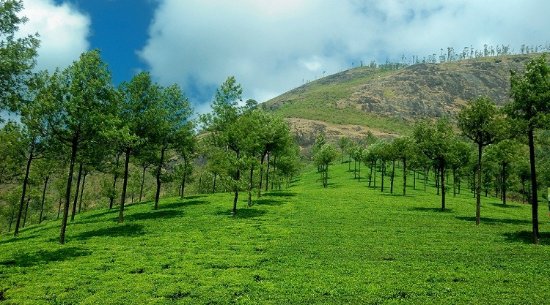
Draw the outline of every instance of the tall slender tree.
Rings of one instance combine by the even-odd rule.
[[[446,206],[446,202],[445,198],[446,194],[446,187],[445,180],[447,167],[452,156],[453,144],[456,140],[450,123],[446,120],[438,120],[435,125],[429,122],[424,121],[417,124],[413,131],[413,137],[418,146],[420,151],[430,160],[439,173],[441,202],[441,209],[445,210]]]
[[[495,103],[486,97],[481,97],[467,103],[467,106],[460,111],[458,115],[458,124],[463,134],[477,145],[477,150],[478,154],[476,172],[477,177],[476,188],[476,223],[478,226],[480,222],[481,192],[482,153],[484,147],[497,141],[501,133],[502,125],[499,119]]]
[[[54,73],[48,86],[49,98],[44,100],[44,109],[47,114],[47,125],[56,139],[64,145],[70,148],[70,154],[65,197],[65,203],[60,235],[60,244],[65,243],[65,235],[69,210],[74,167],[79,149],[86,143],[92,141],[101,141],[100,139],[113,121],[112,114],[115,113],[114,92],[111,82],[111,75],[106,64],[102,61],[99,51],[93,50],[82,54],[79,59],[62,71]]]
[[[121,193],[118,223],[124,222],[124,212],[128,182],[129,166],[130,158],[140,146],[146,145],[150,145],[152,141],[146,142],[153,139],[148,138],[151,129],[155,128],[157,121],[154,109],[160,102],[161,95],[159,86],[152,81],[149,73],[145,72],[141,72],[133,77],[129,82],[124,82],[119,86],[118,97],[120,101],[117,112],[119,128],[111,135],[120,151],[124,154],[123,165],[123,183]]]
[[[550,66],[545,54],[543,54],[527,63],[526,70],[522,73],[512,72],[511,77],[511,93],[513,100],[507,107],[507,112],[510,118],[523,125],[528,139],[529,151],[531,186],[532,224],[532,233],[533,243],[538,244],[540,236],[539,231],[538,208],[538,188],[536,171],[535,148],[535,130],[544,126],[548,126],[550,111]]]
[[[188,100],[181,89],[177,84],[161,89],[161,95],[158,103],[153,106],[152,112],[153,116],[148,118],[155,123],[154,127],[148,130],[148,136],[160,151],[159,157],[157,160],[155,200],[154,209],[158,209],[161,186],[161,178],[162,170],[166,161],[165,156],[168,149],[176,148],[191,142],[190,138],[194,137],[193,130],[193,125],[190,119],[192,113],[192,109]]]

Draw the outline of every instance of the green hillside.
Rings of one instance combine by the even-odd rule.
[[[545,304],[550,298],[547,281],[550,276],[550,223],[546,215],[540,214],[542,238],[540,246],[531,245],[530,206],[512,203],[504,207],[493,198],[483,198],[481,226],[476,226],[474,220],[474,201],[470,192],[448,197],[448,211],[440,212],[439,198],[431,185],[424,192],[422,183],[418,181],[417,190],[412,190],[412,178],[406,197],[369,188],[366,181],[356,181],[345,164],[332,167],[329,189],[323,189],[314,169],[310,169],[288,189],[268,193],[249,208],[241,200],[237,217],[230,217],[232,194],[199,195],[163,200],[159,211],[153,211],[151,203],[129,205],[125,224],[116,224],[117,211],[98,210],[81,214],[67,228],[67,244],[58,245],[59,222],[54,221],[25,228],[18,239],[1,236],[0,267],[0,300],[5,304],[392,304],[404,302],[410,304]]]
[[[538,54],[489,57],[437,64],[418,64],[398,69],[359,67],[322,78],[299,87],[283,94],[265,103],[264,107],[286,118],[298,118],[306,120],[291,120],[295,130],[305,133],[328,127],[332,124],[339,125],[354,125],[359,134],[365,134],[369,131],[382,135],[407,134],[413,122],[422,118],[453,117],[465,102],[481,96],[488,96],[501,106],[509,101],[510,77],[510,70],[522,70],[526,62]],[[350,135],[346,128],[335,128],[332,136]]]

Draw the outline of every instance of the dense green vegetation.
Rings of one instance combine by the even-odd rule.
[[[18,120],[3,122],[0,129],[0,218],[2,251],[0,255],[0,301],[15,304],[83,304],[188,303],[223,304],[396,303],[544,303],[550,293],[538,286],[550,275],[548,221],[538,204],[549,197],[545,191],[550,182],[550,98],[550,66],[545,55],[533,59],[509,78],[512,101],[501,108],[489,97],[466,98],[479,92],[457,95],[459,89],[439,84],[433,58],[409,69],[422,80],[417,86],[427,86],[442,94],[437,114],[458,112],[458,128],[451,119],[424,120],[411,123],[403,116],[383,117],[370,108],[379,107],[396,114],[405,109],[385,102],[402,100],[413,81],[397,72],[402,65],[369,66],[336,74],[310,84],[307,96],[301,96],[304,86],[261,108],[255,100],[242,101],[242,86],[231,76],[216,90],[211,111],[192,120],[193,110],[179,85],[160,86],[144,71],[116,87],[112,84],[110,72],[98,49],[86,52],[70,66],[52,73],[32,71],[38,41],[32,36],[15,40],[22,1],[4,1],[0,4],[1,36],[0,53],[18,54],[2,64],[0,110],[10,111]],[[264,109],[338,124],[351,123],[398,134],[402,137],[378,137],[369,131],[361,138],[328,139],[322,126],[302,136],[316,138],[311,149],[300,150],[287,122]],[[373,79],[384,99],[354,92]],[[451,96],[464,103],[459,110],[443,109]],[[456,66],[456,55],[451,48],[439,61]],[[517,61],[507,56],[493,60],[497,64]],[[403,89],[403,95],[390,85],[395,79]],[[84,203],[86,185],[94,198]],[[350,95],[361,102],[360,108],[346,99]],[[500,88],[489,81],[490,93]],[[507,49],[497,49],[497,55],[507,55]],[[484,66],[486,59],[475,63]]]
[[[137,303],[250,304],[266,303],[289,304],[355,303],[370,304],[405,302],[418,304],[479,303],[520,304],[543,304],[550,296],[544,282],[549,276],[550,224],[546,215],[540,213],[542,238],[540,247],[531,245],[529,206],[513,202],[503,206],[496,198],[482,197],[483,215],[481,225],[475,226],[475,201],[469,191],[448,199],[447,210],[441,213],[432,179],[425,193],[420,179],[414,191],[410,175],[407,196],[394,195],[368,187],[367,179],[356,181],[345,163],[332,166],[329,188],[322,188],[316,169],[310,168],[288,189],[268,193],[248,208],[246,200],[239,200],[240,212],[232,218],[229,204],[233,194],[199,195],[161,200],[160,210],[152,211],[152,202],[127,206],[125,224],[117,224],[117,212],[102,209],[77,215],[67,230],[67,245],[57,244],[58,221],[23,228],[18,239],[3,235],[0,257],[0,287],[2,299],[9,304],[48,304],[74,303],[133,304]]]

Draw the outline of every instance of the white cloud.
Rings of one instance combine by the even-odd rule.
[[[418,0],[413,1],[395,0],[376,1],[372,0],[286,0],[282,1],[258,0],[224,1],[218,0],[161,0],[149,31],[149,39],[139,54],[150,67],[152,75],[162,83],[180,83],[192,98],[203,98],[194,102],[207,102],[214,90],[228,75],[234,75],[245,90],[245,98],[251,97],[263,101],[314,78],[349,68],[361,60],[366,63],[373,59],[383,63],[388,58],[399,61],[402,54],[425,56],[450,46],[458,50],[471,45],[480,49],[485,44],[506,44],[517,49],[522,44],[545,44],[550,36],[550,19],[545,15],[550,9],[550,0],[508,0],[490,1],[468,0],[442,1]]]
[[[88,37],[91,23],[89,17],[78,11],[73,7],[67,3],[56,5],[53,0],[23,0],[24,9],[20,15],[28,17],[28,22],[24,24],[20,27],[20,33],[24,35],[39,33],[40,45],[38,50],[37,69],[41,70],[44,69],[53,70],[57,67],[66,67],[79,57],[82,52],[86,51],[89,47]]]

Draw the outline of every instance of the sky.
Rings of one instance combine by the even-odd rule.
[[[484,45],[508,45],[517,51],[522,44],[536,46],[550,44],[550,1],[544,0],[345,0],[22,0],[25,7],[23,14],[30,19],[21,29],[22,34],[39,32],[41,42],[36,69],[52,69],[67,67],[85,50],[100,49],[103,58],[111,68],[114,84],[129,80],[139,71],[149,71],[155,81],[162,85],[180,84],[198,112],[206,112],[217,87],[229,76],[234,76],[244,89],[243,100],[250,98],[263,102],[311,80],[373,61],[383,63],[387,60],[400,61],[403,55],[424,57],[450,47],[461,50],[465,47],[482,49]]]

